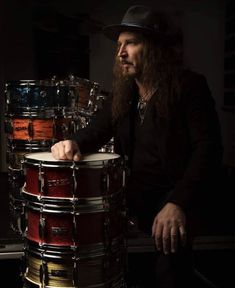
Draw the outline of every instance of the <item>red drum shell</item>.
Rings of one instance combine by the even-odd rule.
[[[27,204],[26,210],[27,228],[26,238],[45,247],[52,247],[50,246],[58,247],[85,246],[89,245],[102,244],[106,245],[123,234],[124,230],[124,218],[121,206],[111,206],[108,211],[103,210],[87,209],[87,211],[81,211],[78,209],[75,211],[72,210],[72,206],[68,209],[61,209],[61,205],[57,205],[54,203],[55,208],[44,208],[38,203],[34,203],[32,204]]]
[[[114,194],[118,191],[123,188],[124,176],[124,170],[122,165],[120,156],[116,154],[102,153],[96,153],[84,156],[84,160],[75,163],[62,161],[53,160],[51,154],[48,152],[43,152],[39,153],[33,153],[29,154],[29,157],[25,156],[24,166],[25,168],[25,183],[24,192],[26,199],[28,195],[33,195],[45,198],[62,198],[66,199],[77,198],[100,197],[100,196]],[[34,159],[34,157],[40,158],[41,157],[47,157],[52,161]],[[92,161],[88,160],[91,155]]]

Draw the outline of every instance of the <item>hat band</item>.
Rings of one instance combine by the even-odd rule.
[[[133,23],[123,22],[122,21],[121,26],[125,26],[129,27],[138,28],[149,30],[151,30],[156,32],[159,30],[155,28],[159,28],[157,27],[151,27],[144,25],[135,24]]]

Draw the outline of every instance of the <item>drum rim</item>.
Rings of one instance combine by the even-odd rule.
[[[121,159],[121,155],[114,153],[102,152],[90,153],[86,153],[82,155],[82,159],[80,161],[68,160],[59,160],[51,158],[50,160],[38,159],[39,154],[44,155],[48,155],[52,156],[52,153],[48,151],[42,151],[40,152],[30,153],[26,153],[24,156],[23,164],[32,165],[32,166],[51,167],[59,168],[70,167],[75,169],[77,168],[78,169],[83,166],[93,167],[96,166],[104,167],[105,163],[109,163],[113,161],[117,161]],[[93,156],[96,155],[103,156],[99,159],[87,159],[85,158],[93,155]],[[103,157],[104,159],[101,158]]]
[[[67,87],[76,86],[80,86],[88,88],[94,88],[98,90],[100,89],[100,84],[96,81],[95,81],[85,78],[74,76],[73,79],[30,79],[10,80],[6,80],[5,83],[5,87],[7,88],[12,85],[13,86],[17,87],[18,84],[19,88],[21,86],[47,86],[56,87],[61,85],[62,86],[69,86]]]
[[[95,243],[96,245],[91,245],[73,246],[69,249],[65,247],[56,247],[52,245],[47,247],[43,247],[38,243],[26,238],[25,245],[25,252],[35,256],[35,257],[43,255],[43,257],[48,258],[60,259],[71,258],[71,260],[79,261],[79,259],[83,259],[100,257],[107,256],[107,247],[101,243]],[[110,252],[116,255],[122,254],[126,248],[125,244],[125,240],[124,236],[115,238],[111,239],[113,240],[109,247],[108,246]],[[90,247],[92,249],[86,249]]]
[[[53,106],[22,106],[15,109],[8,109],[12,111],[7,111],[5,117],[8,118],[10,118],[6,120],[19,119],[24,119],[24,118],[28,119],[35,118],[39,118],[41,117],[42,119],[47,118],[53,118],[61,115],[56,115],[55,112],[56,112]],[[61,116],[62,117],[63,117],[62,113]]]
[[[7,148],[15,150],[10,152],[18,152],[16,151],[22,152],[20,151],[25,152],[28,146],[29,150],[31,148],[39,148],[43,149],[46,148],[50,148],[53,143],[54,143],[53,139],[49,140],[19,140],[7,138]],[[47,152],[45,151],[40,151],[43,152]],[[23,149],[23,150],[20,149],[24,148]]]
[[[109,213],[113,211],[113,209],[121,209],[123,200],[124,200],[123,188],[121,188],[117,191],[109,195],[95,197],[79,198],[74,198],[45,197],[41,197],[38,195],[33,194],[29,192],[22,186],[21,190],[23,201],[25,201],[25,207],[30,210],[42,212],[42,213],[61,214],[74,215],[78,216],[83,214],[104,213]]]
[[[56,81],[52,79],[23,79],[19,80],[9,80],[5,81],[5,86],[7,87],[11,85],[14,85],[16,88],[17,84],[20,88],[20,86],[52,86],[57,86],[57,81]],[[52,84],[54,85],[49,85]]]
[[[76,76],[74,76],[70,79],[64,79],[58,80],[59,85],[60,84],[64,84],[62,83],[66,82],[70,85],[67,86],[78,86],[91,88],[95,88],[99,90],[100,88],[100,84],[98,82],[90,80],[90,79],[78,77]]]
[[[126,286],[124,276],[124,271],[120,271],[117,275],[106,281],[98,284],[94,286],[94,285],[88,287],[95,288],[103,288],[107,287],[118,288],[125,288]],[[37,282],[32,279],[26,275],[24,277],[24,284],[23,288],[31,288],[33,284],[36,287],[32,287],[35,288],[41,287],[41,282]],[[63,288],[75,288],[78,286],[73,286],[69,287],[67,286]],[[46,285],[45,288],[54,288],[54,287]]]
[[[5,122],[11,122],[15,120],[28,120],[32,121],[37,120],[48,120],[48,119],[53,121],[56,120],[76,120],[75,115],[75,111],[64,111],[61,109],[60,113],[57,114],[53,112],[60,112],[50,108],[45,108],[45,110],[43,106],[43,111],[39,110],[31,111],[29,110],[21,113],[7,114],[5,116]],[[64,113],[62,112],[66,112],[66,113]],[[69,113],[67,113],[67,112],[71,112]]]

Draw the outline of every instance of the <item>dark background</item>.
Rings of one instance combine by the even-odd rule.
[[[84,1],[41,1],[25,1],[10,0],[1,2],[0,17],[0,107],[1,119],[0,152],[1,157],[0,166],[1,175],[0,210],[1,227],[0,232],[0,274],[2,281],[13,287],[21,287],[20,272],[22,262],[18,244],[22,243],[22,239],[10,230],[9,223],[9,207],[6,153],[6,136],[4,131],[5,107],[4,85],[7,80],[43,79],[55,76],[63,79],[71,73],[79,77],[97,81],[105,91],[110,91],[111,86],[114,43],[104,38],[101,32],[103,25],[113,23],[118,23],[128,7],[137,2],[133,1],[94,1],[90,0]],[[155,1],[138,1],[138,4],[146,4],[158,9],[163,9],[173,16],[176,26],[181,28],[183,32],[184,63],[207,77],[208,83],[215,101],[221,124],[224,146],[224,155],[222,176],[223,180],[219,198],[213,210],[208,207],[211,223],[210,228],[197,239],[194,246],[196,267],[199,272],[195,277],[199,283],[199,287],[213,287],[204,277],[210,280],[218,287],[234,287],[233,271],[229,262],[233,262],[234,257],[235,237],[233,194],[235,190],[235,58],[235,6],[234,1],[216,0],[163,0]],[[143,237],[137,242],[135,238],[130,241],[129,258],[129,275],[130,287],[138,287],[139,282],[146,281],[146,277],[142,273],[146,266],[150,269],[153,250]],[[146,288],[151,286],[146,282]]]

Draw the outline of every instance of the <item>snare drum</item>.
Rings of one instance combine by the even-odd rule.
[[[70,95],[74,95],[75,101],[75,107],[78,111],[80,114],[89,116],[94,114],[98,108],[97,104],[98,98],[98,93],[100,89],[100,85],[96,82],[91,81],[87,79],[83,79],[78,77],[74,77],[70,82]]]
[[[27,229],[26,238],[30,241],[44,248],[65,248],[70,249],[74,247],[84,248],[88,250],[97,250],[101,247],[108,247],[111,243],[119,241],[119,239],[123,237],[125,224],[125,215],[123,212],[123,207],[120,202],[120,199],[115,202],[115,198],[104,203],[103,201],[98,201],[91,203],[82,202],[75,205],[61,202],[51,201],[50,205],[39,201],[36,202],[28,201],[26,203],[25,213],[27,221]]]
[[[72,118],[56,117],[45,118],[41,117],[17,117],[19,118],[13,117],[15,118],[10,118],[5,121],[5,131],[8,135],[9,140],[39,141],[46,141],[48,140],[53,142],[63,140],[68,137],[76,131],[76,127],[75,123]]]
[[[52,108],[58,105],[57,96],[57,86],[54,80],[20,80],[18,81],[10,81],[6,82],[5,86],[5,90],[6,102],[7,106],[6,109],[8,114],[21,113],[27,111],[42,111],[46,108],[47,110],[50,106]]]
[[[55,160],[50,152],[39,152],[25,155],[24,163],[25,177],[24,193],[25,197],[33,197],[43,199],[44,202],[55,199],[61,199],[70,201],[78,199],[91,198],[103,199],[105,196],[112,195],[123,189],[125,182],[125,171],[122,159],[118,154],[110,153],[97,153],[84,155],[81,161],[76,162],[60,160]]]
[[[26,249],[26,266],[24,278],[25,278],[25,287],[46,287],[50,288],[55,287],[67,287],[72,288],[79,287],[83,288],[94,287],[106,288],[104,287],[117,288],[124,288],[124,280],[123,282],[125,265],[125,250],[121,247],[115,246],[111,247],[108,254],[103,251],[96,253],[88,253],[83,254],[74,252],[61,252],[57,253],[56,251],[37,248],[31,246]]]

